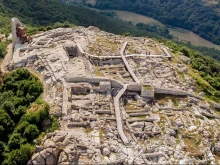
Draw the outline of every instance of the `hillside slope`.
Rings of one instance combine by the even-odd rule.
[[[13,0],[0,0],[0,15],[4,16],[7,15],[7,18],[12,16],[17,17],[22,20],[24,24],[37,27],[42,26],[51,26],[57,22],[64,23],[64,22],[75,25],[88,27],[89,26],[96,26],[103,30],[117,34],[123,34],[129,31],[133,35],[141,36],[142,35],[152,35],[145,30],[140,29],[128,23],[117,20],[103,15],[97,12],[83,7],[75,6],[69,6],[65,4],[60,3],[56,0],[51,0],[31,1],[19,0],[21,1]],[[0,25],[0,30],[2,26],[6,27],[4,22],[4,24]],[[6,19],[6,22],[9,23],[8,19]],[[10,32],[10,27],[8,32]]]
[[[100,0],[96,0],[96,3],[90,4],[90,1],[86,1],[90,7],[91,6],[101,9],[115,9],[134,12],[152,17],[160,21],[165,24],[178,27],[184,28],[190,30],[194,32],[200,36],[216,44],[220,44],[220,28],[219,23],[220,25],[219,3],[213,6],[209,6],[205,5],[201,0],[183,0],[179,1],[173,0],[147,0],[143,1],[139,0],[104,0],[106,1]],[[75,1],[69,0],[66,2],[75,2]],[[86,3],[82,0],[81,3]]]
[[[89,26],[94,26],[98,27],[103,30],[116,34],[123,34],[135,36],[146,36],[154,38],[160,39],[166,38],[171,39],[172,37],[167,29],[168,28],[160,28],[156,26],[145,25],[141,26],[135,26],[129,23],[113,18],[110,14],[110,18],[107,13],[99,13],[95,11],[91,10],[87,8],[77,6],[73,6],[60,3],[56,0],[27,1],[23,0],[18,1],[14,0],[0,0],[0,33],[8,34],[11,30],[10,25],[10,17],[18,17],[24,24],[29,26],[30,35],[37,31],[48,30],[52,28],[56,28],[61,26],[64,27],[75,25],[88,27]],[[194,47],[190,45],[187,45],[202,52],[205,55],[207,55],[219,60],[220,60],[219,51],[217,50],[200,47]],[[2,57],[4,53],[0,53],[1,57]],[[0,45],[0,47],[6,47],[1,45]]]

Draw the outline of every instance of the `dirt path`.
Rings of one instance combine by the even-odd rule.
[[[11,61],[13,56],[13,48],[12,43],[8,45],[7,48],[7,53],[4,58],[1,64],[1,70],[3,73],[7,72],[5,68],[5,67],[7,64],[7,63]]]

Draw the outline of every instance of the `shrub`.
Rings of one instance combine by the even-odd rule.
[[[37,127],[35,126],[37,125],[30,124],[32,125],[28,125],[25,130],[24,133],[24,138],[25,136],[28,141],[32,141],[34,139],[39,135],[39,131]]]

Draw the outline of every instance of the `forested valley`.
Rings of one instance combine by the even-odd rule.
[[[135,27],[133,24],[116,19],[111,14],[104,12],[100,13],[80,6],[61,4],[58,0],[36,1],[28,1],[22,0],[18,1],[14,0],[0,0],[0,33],[4,33],[8,35],[10,31],[10,17],[17,17],[21,19],[24,24],[28,25],[29,33],[32,34],[36,33],[38,31],[42,31],[49,30],[53,28],[62,27],[78,26],[83,26],[87,27],[90,26],[94,26],[98,27],[102,30],[116,34],[124,35],[123,34],[135,36],[146,36],[159,39],[160,40],[165,38],[170,40],[172,37],[166,27],[162,28],[155,25],[153,27],[152,25],[138,24]],[[189,44],[183,44],[189,47],[198,50],[203,54],[214,58],[220,61],[220,50],[212,49],[204,47],[199,47],[193,46]],[[4,51],[3,50],[4,44],[0,44],[0,50]],[[117,4],[121,1],[119,1],[115,4]],[[0,54],[1,58],[2,56],[1,52]],[[130,4],[129,0],[127,3]],[[106,4],[108,1],[105,1]]]
[[[89,4],[89,6],[101,9],[115,9],[134,12],[148,16],[160,21],[165,24],[172,26],[183,28],[194,32],[200,36],[216,44],[220,44],[220,15],[215,8],[219,9],[220,4],[219,3],[215,5],[211,6],[204,5],[201,0],[146,0],[142,1],[140,0],[97,0],[94,5]]]

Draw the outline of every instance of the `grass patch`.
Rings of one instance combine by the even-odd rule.
[[[178,105],[177,101],[175,97],[172,97],[171,100],[173,103],[176,108]]]
[[[148,90],[153,91],[153,87],[149,85],[143,85],[144,90]]]
[[[146,119],[146,116],[137,116],[137,118],[144,119]]]
[[[0,58],[4,58],[7,52],[7,46],[11,41],[8,40],[4,42],[0,42]]]
[[[198,72],[194,70],[190,67],[188,67],[189,71],[188,72],[191,77],[195,80],[196,80],[197,84],[197,88],[198,88],[200,92],[201,90],[202,92],[203,88],[207,88],[207,89],[212,91],[214,90],[215,92],[215,89],[205,80],[200,76]]]
[[[104,77],[104,74],[101,72],[97,70],[96,71],[95,69],[94,74],[99,77]]]
[[[166,120],[162,114],[159,114],[160,120],[158,123],[159,127],[163,129],[161,130],[164,131],[164,127],[166,122]]]
[[[55,116],[50,116],[50,119],[52,123],[51,128],[46,131],[49,132],[54,132],[54,131],[59,129],[60,128],[60,124],[59,123],[58,118],[54,117]]]
[[[130,52],[129,54],[134,54],[136,52],[133,50],[133,46],[131,45],[127,45],[126,50]]]
[[[100,50],[100,47],[102,47],[102,50],[105,50],[110,51],[108,52],[115,54],[113,53],[117,53],[120,48],[121,44],[119,42],[117,43],[114,42],[107,39],[108,38],[98,37],[95,42],[92,46],[89,46],[89,53],[94,54],[100,56],[102,56],[104,52]]]
[[[190,137],[186,138],[183,138],[184,143],[186,148],[186,151],[189,152],[189,155],[194,156],[201,156],[203,154],[200,150],[199,147],[198,147],[201,141],[201,139],[198,140],[194,138],[189,138]]]
[[[142,108],[130,103],[126,103],[124,107],[126,111],[127,110],[131,111],[134,110],[135,111],[136,110],[140,110]]]
[[[179,104],[177,103],[181,100],[187,101],[187,97],[185,96],[177,96],[162,94],[155,94],[155,100],[156,98],[157,102],[159,105],[163,105],[163,106],[167,104],[168,100],[170,99],[176,108]]]
[[[93,130],[91,127],[86,127],[85,132],[87,134],[91,133]]]
[[[103,144],[104,144],[104,138],[103,140],[104,137],[107,133],[102,127],[99,131],[100,143]]]

